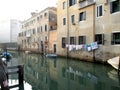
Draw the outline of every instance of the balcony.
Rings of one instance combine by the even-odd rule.
[[[80,5],[80,9],[86,7],[95,3],[95,0],[79,0],[79,5],[80,3],[79,7]]]

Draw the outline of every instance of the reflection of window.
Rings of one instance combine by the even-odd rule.
[[[66,44],[66,38],[64,37],[62,37],[62,48],[65,48]]]
[[[73,80],[74,80],[74,73],[70,73],[70,79]]]
[[[104,34],[96,34],[95,37],[95,42],[96,40],[98,44],[104,44]]]
[[[111,43],[112,45],[116,44],[120,44],[120,32],[115,32],[117,33],[112,33],[111,38]]]
[[[76,38],[74,37],[70,37],[70,44],[76,44]]]
[[[84,77],[78,76],[79,83],[83,85],[84,85]]]
[[[81,44],[85,44],[86,42],[86,36],[79,36],[78,39],[78,44],[80,45]]]
[[[113,0],[110,4],[110,12],[113,13],[120,11],[120,0]]]
[[[97,17],[104,15],[103,14],[103,9],[102,5],[98,6],[97,7]]]
[[[81,12],[79,15],[79,21],[87,20],[86,19],[86,12]]]
[[[54,68],[56,68],[56,64],[57,64],[55,59],[54,62]]]
[[[66,77],[66,70],[63,66],[62,71],[62,76],[65,77]]]

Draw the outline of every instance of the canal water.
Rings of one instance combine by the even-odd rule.
[[[61,58],[47,58],[42,56],[38,54],[26,54],[22,52],[10,52],[13,56],[12,60],[9,63],[8,61],[8,66],[12,66],[22,64],[24,65],[24,90],[120,90],[120,76],[117,75],[117,71],[112,68],[111,66],[107,65],[96,64],[92,63],[79,61],[70,59],[68,60]],[[9,82],[11,86],[18,82],[17,76],[13,75],[15,76],[10,76]],[[13,90],[19,90],[17,89],[10,89]]]

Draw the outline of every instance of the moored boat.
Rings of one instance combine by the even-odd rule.
[[[57,54],[46,54],[46,57],[52,58],[56,58],[57,56]]]
[[[111,65],[111,66],[118,70],[119,68],[120,70],[120,57],[118,56],[113,58],[112,58],[106,61]]]

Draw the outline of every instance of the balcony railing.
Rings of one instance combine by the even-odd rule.
[[[92,4],[95,3],[95,0],[79,0],[80,6],[80,8],[83,8]]]

